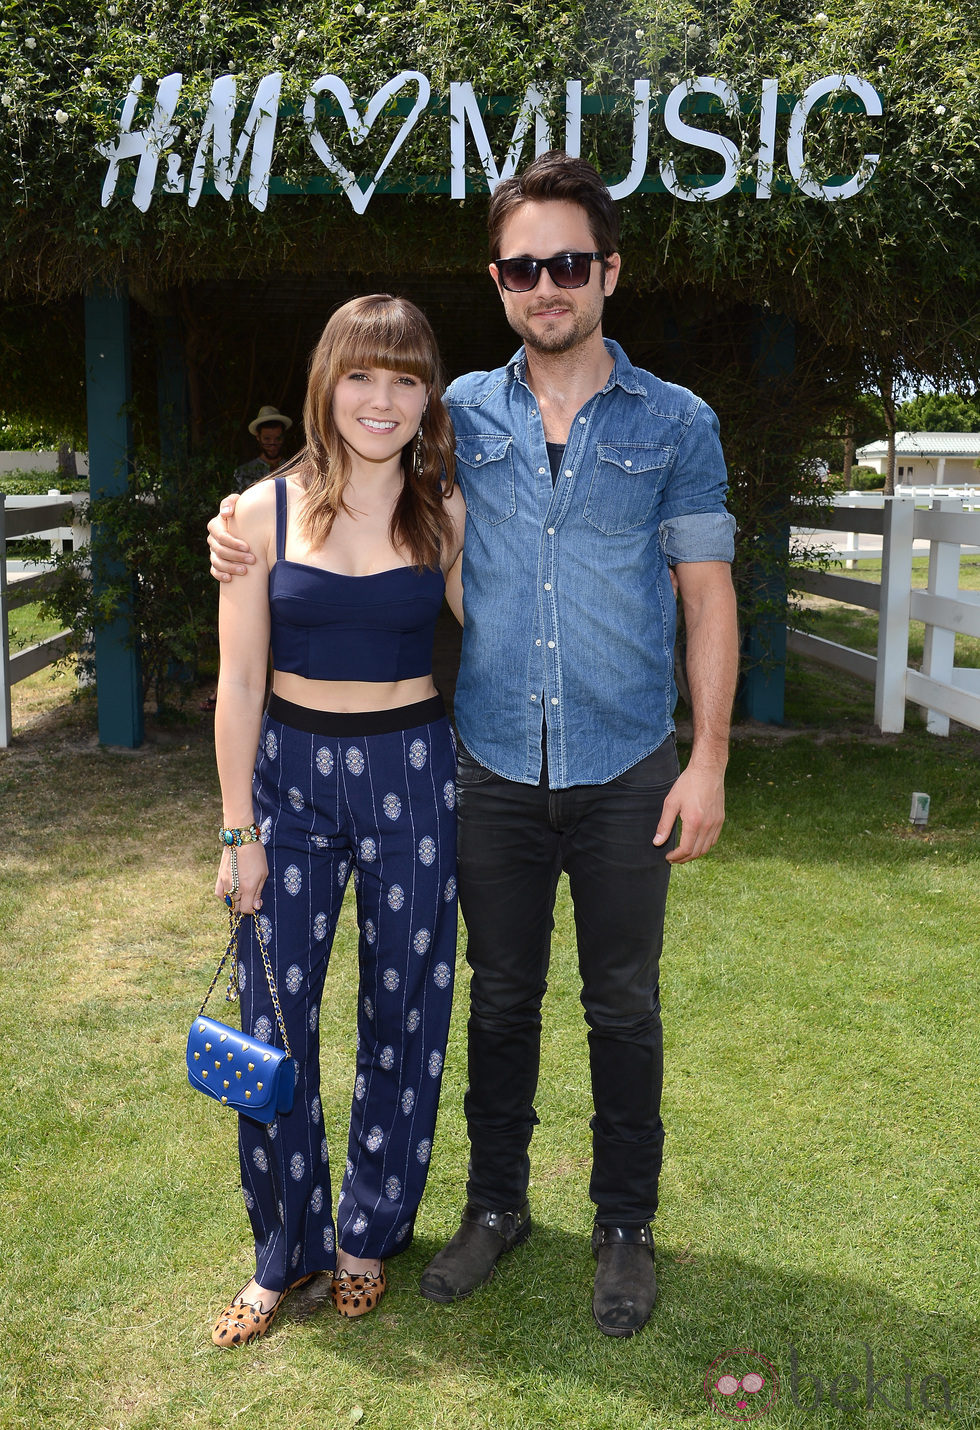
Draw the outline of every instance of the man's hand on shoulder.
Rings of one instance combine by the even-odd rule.
[[[222,582],[228,582],[236,575],[246,575],[249,565],[254,564],[255,558],[246,541],[231,535],[228,529],[228,520],[233,516],[241,493],[233,493],[224,498],[220,505],[219,513],[208,522],[208,544],[210,551],[210,572],[213,578]]]

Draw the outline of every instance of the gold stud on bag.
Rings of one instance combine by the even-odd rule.
[[[189,1085],[222,1105],[260,1122],[271,1123],[279,1113],[288,1113],[294,1104],[295,1070],[269,957],[257,916],[252,914],[255,936],[260,951],[284,1049],[280,1049],[206,1016],[204,1010],[230,956],[231,962],[226,1001],[233,1001],[238,995],[238,936],[244,916],[231,909],[229,941],[198,1014],[192,1022],[187,1042],[186,1060]],[[204,1056],[221,1044],[224,1059],[214,1060],[214,1068],[223,1070],[223,1077],[208,1082],[208,1069],[198,1067]]]

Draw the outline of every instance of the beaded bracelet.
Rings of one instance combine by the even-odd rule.
[[[236,847],[246,844],[260,842],[260,834],[257,826],[254,822],[244,828],[222,828],[219,832],[219,844]]]

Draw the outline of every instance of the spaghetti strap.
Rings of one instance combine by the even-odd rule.
[[[276,551],[278,560],[284,560],[287,522],[288,516],[286,479],[282,477],[275,477],[276,497]]]

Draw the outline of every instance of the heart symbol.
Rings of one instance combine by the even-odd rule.
[[[312,146],[326,169],[338,180],[357,214],[365,212],[381,177],[403,144],[429,100],[431,89],[428,79],[418,71],[401,71],[376,92],[362,115],[358,112],[347,85],[336,75],[321,76],[311,87],[304,105],[304,117]],[[417,84],[417,100],[406,117],[367,189],[362,191],[353,174],[336,158],[317,129],[317,95],[329,90],[339,104],[354,145],[362,144],[387,103],[409,83]]]

